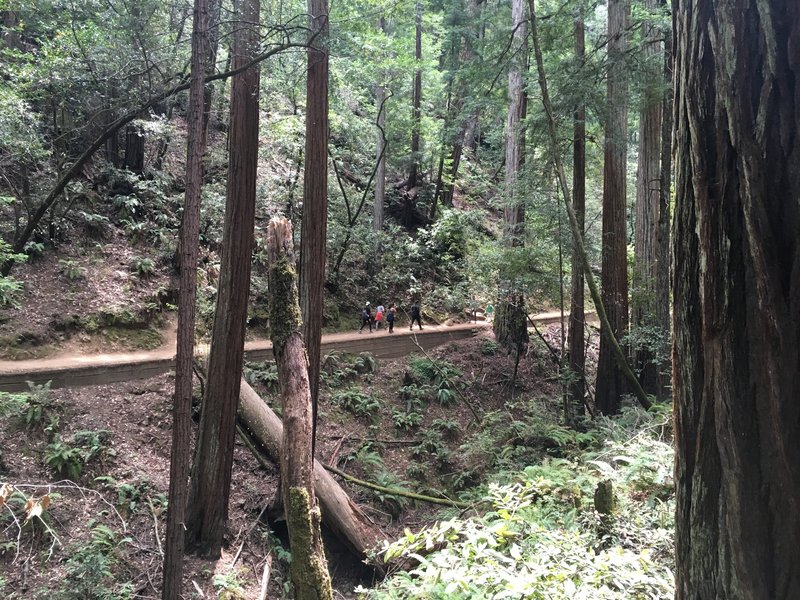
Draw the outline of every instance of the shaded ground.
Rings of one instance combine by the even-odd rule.
[[[159,546],[164,535],[170,442],[172,375],[124,384],[52,391],[31,420],[31,402],[17,406],[6,396],[2,399],[2,481],[18,486],[29,500],[51,494],[43,516],[52,534],[36,519],[20,528],[26,509],[12,498],[2,515],[4,532],[0,544],[0,576],[5,582],[5,598],[79,598],[76,583],[82,565],[105,555],[112,578],[85,572],[82,581],[114,591],[124,581],[130,581],[136,598],[156,598],[161,566]],[[425,380],[413,359],[379,362],[375,370],[366,356],[328,355],[320,411],[318,457],[350,473],[384,485],[425,492],[455,494],[481,481],[501,443],[513,449],[523,439],[491,438],[477,424],[468,403],[482,416],[494,414],[509,422],[523,416],[509,399],[522,396],[533,398],[545,415],[557,411],[558,386],[550,357],[542,345],[536,343],[521,364],[518,386],[510,388],[511,363],[488,334],[439,348],[429,354],[447,372],[454,397],[430,396],[442,386]],[[225,581],[232,590],[239,584],[246,599],[256,597],[267,556],[273,556],[269,598],[281,598],[285,576],[284,552],[270,525],[257,519],[274,495],[277,481],[275,467],[262,467],[237,440],[226,551],[220,561],[187,560],[186,597],[198,597],[195,582],[207,597],[215,597]],[[436,518],[439,508],[344,484],[391,539],[406,527],[415,530]],[[98,449],[69,484],[56,468],[57,445],[83,449],[77,441],[86,431],[98,433]],[[345,553],[332,542],[327,545],[338,598],[351,598],[354,585],[371,583]],[[248,375],[268,403],[277,404],[277,392],[268,365],[252,365]]]

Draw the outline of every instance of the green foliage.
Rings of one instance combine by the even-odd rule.
[[[64,441],[60,435],[56,434],[53,440],[45,449],[45,463],[59,476],[72,480],[78,479],[88,464],[97,458],[113,456],[115,452],[106,446],[109,436],[109,432],[104,430],[98,431],[81,430],[75,433],[69,441]]]
[[[417,377],[438,387],[444,384],[451,387],[462,375],[461,371],[449,362],[442,360],[433,361],[424,357],[414,357],[409,360],[409,365],[412,371]]]
[[[459,422],[453,419],[445,418],[439,418],[432,421],[430,426],[432,430],[439,432],[444,437],[451,440],[457,438],[461,430],[461,426]]]
[[[24,287],[24,283],[11,277],[4,277],[0,276],[0,307],[19,307],[19,298]]]
[[[334,350],[326,354],[323,360],[321,376],[329,387],[335,388],[354,380],[360,375],[375,374],[378,369],[378,362],[371,353],[365,352],[357,354],[345,353]]]
[[[406,430],[406,431],[418,427],[422,421],[423,416],[419,413],[411,411],[403,411],[395,409],[392,412],[392,422],[397,429]]]
[[[103,215],[83,211],[79,211],[78,216],[84,226],[84,228],[89,236],[95,239],[100,239],[105,237],[110,222],[109,218]]]
[[[144,503],[158,514],[167,508],[167,499],[165,494],[158,492],[150,482],[144,480],[131,482],[118,481],[113,477],[105,475],[94,478],[94,481],[104,485],[116,493],[117,497],[116,505],[122,513],[128,515],[132,514]]]
[[[23,411],[21,415],[25,425],[30,429],[39,428],[46,430],[48,426],[52,429],[57,428],[57,417],[54,412],[55,404],[50,397],[50,381],[44,384],[38,385],[28,381],[28,392],[22,394],[25,399]]]
[[[488,598],[520,598],[566,600],[576,598],[611,600],[670,598],[674,593],[671,520],[675,502],[672,493],[658,496],[657,505],[638,488],[642,483],[652,492],[661,488],[652,473],[671,473],[673,456],[670,445],[660,441],[658,427],[644,427],[631,439],[610,442],[604,456],[624,456],[630,459],[607,461],[599,468],[596,457],[585,460],[552,459],[518,472],[506,484],[492,483],[482,496],[492,504],[489,511],[475,518],[446,520],[415,534],[407,529],[402,538],[384,546],[384,559],[413,559],[419,564],[409,571],[395,574],[373,590],[359,588],[360,597],[378,600],[438,598],[457,599]],[[598,527],[591,499],[595,485],[609,475],[613,476],[618,505],[606,548],[598,549]],[[622,435],[625,428],[615,428],[615,434]],[[628,460],[647,455],[643,460]]]
[[[259,383],[272,390],[278,387],[279,382],[277,365],[269,362],[264,362],[258,363],[248,362],[245,364],[244,373],[245,378],[251,385]]]
[[[499,348],[499,344],[493,339],[485,338],[481,344],[480,351],[482,355],[487,356],[491,356],[497,354]]]
[[[22,282],[13,278],[14,277],[0,275],[0,307],[16,307],[20,305],[18,301],[24,286]],[[27,255],[14,253],[11,246],[0,238],[0,265],[7,262],[16,263],[26,260]]]
[[[134,598],[135,590],[133,582],[122,581],[117,572],[117,568],[122,565],[121,549],[132,541],[129,537],[120,537],[118,533],[106,525],[96,522],[90,522],[91,529],[89,542],[76,544],[69,548],[67,553],[66,574],[56,590],[48,590],[48,597],[54,600],[127,600]]]
[[[155,265],[153,260],[149,258],[138,256],[134,256],[130,261],[130,270],[136,275],[141,278],[147,278],[155,274]]]
[[[84,278],[87,272],[87,268],[82,266],[72,259],[61,259],[59,262],[59,273],[71,281],[78,280]]]
[[[213,585],[217,591],[218,597],[222,600],[246,600],[247,597],[241,583],[239,573],[235,570],[227,573],[218,573],[213,576]]]
[[[357,417],[367,417],[374,420],[382,406],[381,398],[374,394],[367,394],[356,388],[349,388],[349,389],[336,392],[331,397],[331,402],[350,412]]]

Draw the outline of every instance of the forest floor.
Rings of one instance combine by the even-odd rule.
[[[8,495],[2,519],[3,533],[0,542],[0,589],[6,598],[79,599],[82,585],[118,594],[114,597],[158,598],[170,449],[172,374],[115,385],[53,390],[25,399],[4,394],[0,403],[1,469],[3,483],[13,485],[18,492]],[[422,492],[440,490],[453,495],[480,483],[499,447],[478,424],[467,404],[483,416],[504,413],[507,420],[521,419],[508,399],[518,395],[533,396],[542,413],[557,421],[559,387],[550,352],[534,340],[512,387],[513,362],[499,350],[489,332],[428,351],[431,358],[447,375],[453,394],[437,395],[435,382],[426,380],[425,360],[421,356],[380,362],[335,352],[326,357],[320,403],[317,455],[322,461],[379,484]],[[277,486],[277,467],[259,464],[241,442],[236,443],[227,543],[221,559],[212,562],[187,556],[185,588],[186,598],[215,598],[227,590],[229,597],[256,598],[265,564],[270,559],[272,571],[268,598],[282,598],[288,578],[280,524],[264,518]],[[443,512],[433,505],[413,504],[404,499],[342,483],[390,539],[433,522]],[[337,598],[353,598],[355,585],[371,585],[374,576],[330,538],[326,543]],[[268,365],[251,365],[246,374],[267,402],[279,411],[277,389]],[[543,334],[554,343],[559,338],[557,326],[550,325]],[[512,447],[531,440],[499,440]],[[41,506],[41,519],[30,511]]]

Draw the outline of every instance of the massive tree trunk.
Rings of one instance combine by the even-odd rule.
[[[645,81],[640,112],[638,167],[637,171],[634,240],[634,264],[632,286],[632,314],[633,328],[637,330],[634,361],[643,388],[648,394],[656,395],[658,391],[659,356],[664,354],[660,347],[661,334],[656,327],[656,312],[657,308],[656,285],[659,262],[658,231],[661,182],[660,154],[663,89],[662,56],[660,45],[661,36],[651,21],[645,21],[642,26],[643,44],[640,54],[644,64]],[[661,0],[645,0],[645,8],[649,11],[656,11]]]
[[[235,436],[235,423],[243,356],[253,239],[258,151],[258,105],[259,69],[253,67],[234,77],[232,84],[229,168],[219,287],[208,366],[208,379],[194,458],[187,522],[187,547],[205,557],[218,558],[221,550],[227,517]],[[236,7],[239,19],[235,29],[234,54],[234,68],[247,64],[258,51],[259,0],[239,0]]]
[[[611,333],[619,339],[627,333],[628,323],[627,243],[626,226],[627,108],[627,81],[625,69],[626,33],[629,10],[628,0],[608,0],[608,55],[609,65],[607,89],[607,109],[605,131],[602,237],[602,297],[612,329]],[[625,392],[624,377],[616,359],[610,338],[607,334],[601,336],[597,373],[596,396],[597,407],[602,414],[613,414],[619,410],[621,395]]]
[[[375,94],[377,136],[376,143],[376,158],[377,164],[375,176],[375,190],[373,220],[373,229],[379,231],[383,230],[386,174],[386,161],[385,106],[387,97],[381,74],[381,81],[376,85]],[[379,20],[379,29],[383,35],[385,32],[385,20],[382,15]]]
[[[422,3],[418,0],[415,5],[415,62],[417,66],[414,77],[412,97],[411,161],[407,186],[409,190],[417,186],[420,157],[421,98],[422,89],[422,69],[421,65],[422,55]],[[406,227],[410,225],[412,196],[409,194],[406,199],[405,222]]]
[[[269,222],[267,242],[269,260],[270,320],[272,327],[271,335],[280,385],[284,427],[281,449],[281,487],[292,556],[291,577],[298,600],[321,600],[332,599],[331,581],[322,544],[320,524],[321,516],[313,488],[313,475],[312,402],[307,370],[308,365],[300,329],[300,314],[297,294],[291,223],[285,219],[276,217]]]
[[[565,416],[567,422],[571,421],[575,413],[584,414],[585,380],[585,313],[583,261],[578,244],[573,243],[571,263],[571,298],[569,328],[569,365],[573,379],[569,389],[571,399],[570,408]],[[585,103],[581,98],[575,109],[573,125],[573,205],[581,236],[585,235],[585,155],[586,129],[585,125],[586,113]],[[582,68],[585,62],[585,39],[584,16],[582,10],[575,19],[575,46],[577,67]]]
[[[144,169],[145,139],[143,133],[139,127],[133,124],[129,124],[126,129],[126,138],[124,167],[130,171],[137,174],[141,174]]]
[[[521,0],[512,0],[512,50],[514,54],[508,76],[508,87],[509,103],[505,136],[506,140],[505,182],[506,200],[504,211],[504,243],[510,248],[524,245],[525,223],[525,210],[524,197],[519,190],[519,176],[524,164],[526,93],[524,87],[523,73],[527,67],[527,29],[525,15],[525,2]],[[499,342],[509,348],[515,355],[517,362],[528,344],[527,322],[524,295],[517,287],[513,274],[501,272],[501,289],[493,325],[493,330]]]
[[[301,249],[301,298],[303,331],[308,357],[308,372],[313,410],[313,421],[315,430],[321,357],[320,350],[324,303],[324,291],[326,260],[328,194],[328,81],[329,77],[328,38],[328,0],[308,0],[310,35],[315,37],[307,51],[306,132]]]
[[[676,43],[676,196],[674,236],[674,379],[676,443],[676,599],[800,599],[800,361],[800,77],[800,3],[771,0],[720,1],[678,0],[674,4]]]
[[[671,341],[670,288],[670,219],[673,123],[673,81],[672,31],[667,31],[664,35],[664,90],[662,102],[661,149],[660,168],[659,217],[657,236],[657,266],[655,287],[656,305],[656,326],[663,331],[668,342],[667,350]],[[658,373],[657,398],[662,400],[668,397],[670,392],[670,357],[667,356]],[[667,0],[661,0],[663,5]]]
[[[182,589],[184,530],[190,462],[192,379],[192,369],[195,335],[195,303],[199,233],[200,197],[203,177],[202,158],[205,150],[206,132],[203,125],[202,108],[205,48],[207,37],[207,0],[195,0],[192,40],[191,86],[189,98],[186,186],[184,207],[180,237],[180,284],[177,347],[169,494],[163,575],[162,600],[176,600],[181,597]]]
[[[315,461],[313,469],[314,491],[320,503],[323,523],[353,552],[362,560],[383,541],[384,535],[349,497],[348,495],[319,462]],[[280,419],[246,382],[242,380],[240,390],[239,419],[255,439],[261,449],[274,461],[280,463],[283,426]]]

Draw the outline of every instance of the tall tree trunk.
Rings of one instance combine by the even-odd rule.
[[[134,173],[141,174],[144,169],[144,155],[145,151],[144,136],[139,127],[133,124],[129,124],[126,129],[125,159],[124,163],[124,167]]]
[[[422,69],[421,65],[422,55],[422,3],[418,0],[415,5],[415,59],[417,67],[415,73],[413,85],[412,102],[411,160],[407,185],[409,192],[404,197],[404,215],[403,220],[406,227],[411,227],[417,194],[410,191],[417,186],[420,158],[421,101],[422,85]]]
[[[181,597],[182,589],[184,530],[190,462],[192,378],[192,367],[194,348],[196,276],[198,255],[200,199],[203,175],[202,158],[205,150],[206,132],[203,126],[202,108],[205,49],[207,38],[207,0],[195,0],[192,39],[192,59],[188,125],[186,188],[180,240],[180,284],[177,347],[169,494],[163,575],[162,600],[176,600]]]
[[[680,0],[674,3],[676,54],[676,197],[674,235],[674,381],[676,444],[676,598],[800,599],[800,401],[800,172],[797,153],[800,145],[800,67],[796,48],[800,35],[800,4],[793,2],[745,0],[735,3]]]
[[[187,523],[187,548],[207,558],[219,558],[227,518],[235,435],[236,413],[243,360],[245,326],[250,284],[250,272],[253,238],[258,150],[258,108],[259,68],[253,67],[233,78],[231,100],[229,168],[219,287],[209,359],[208,379],[194,458]],[[238,0],[235,7],[238,17],[235,33],[233,64],[237,67],[247,64],[258,51],[259,0]]]
[[[656,285],[659,262],[658,233],[659,229],[661,177],[660,162],[661,158],[660,147],[662,132],[663,75],[662,70],[663,59],[660,44],[662,36],[651,21],[645,21],[642,26],[643,45],[640,54],[644,63],[645,85],[640,114],[638,168],[637,172],[634,239],[634,264],[632,286],[632,314],[633,328],[639,330],[636,341],[634,360],[643,389],[652,396],[658,393],[659,356],[666,354],[660,348],[663,332],[655,331],[655,336],[647,332],[656,330]],[[655,11],[662,0],[645,0],[644,6],[647,11]]]
[[[208,77],[214,74],[216,70],[216,65],[221,36],[221,10],[222,0],[209,0],[209,5],[208,9],[209,13],[209,42],[207,46],[206,75]],[[213,105],[214,84],[207,84],[204,89],[204,125],[208,130],[208,125],[211,116]],[[224,80],[221,84],[222,91],[226,88]]]
[[[329,79],[328,34],[328,0],[308,0],[310,35],[316,36],[307,51],[307,66],[306,134],[301,247],[301,297],[303,332],[309,361],[308,370],[313,411],[313,426],[315,432],[321,358],[320,349],[324,303],[327,231],[328,185],[328,83]]]
[[[572,232],[573,242],[577,247],[583,264],[585,278],[600,321],[602,328],[609,332],[612,330],[595,278],[594,278],[580,227],[572,204],[565,171],[559,152],[559,139],[556,128],[556,121],[552,105],[550,101],[544,64],[539,39],[534,0],[529,0],[531,15],[531,37],[533,44],[542,102],[547,122],[551,148],[551,153]],[[619,367],[637,398],[643,408],[649,409],[652,405],[626,361],[626,357],[615,336],[611,333],[608,337]]]
[[[504,240],[507,247],[524,246],[525,220],[524,199],[518,188],[519,175],[524,163],[525,129],[524,122],[526,105],[523,75],[527,61],[527,32],[524,0],[512,0],[513,49],[514,57],[508,75],[509,104],[506,129],[506,159],[505,186],[507,199],[504,211]],[[510,274],[501,273],[502,287],[492,327],[499,343],[511,349],[517,360],[525,350],[528,342],[527,323],[524,295],[517,287]]]
[[[583,263],[578,244],[573,244],[571,264],[571,298],[569,328],[569,365],[573,379],[569,389],[571,398],[570,413],[565,416],[567,422],[571,421],[575,413],[584,414],[585,378],[585,315]],[[585,126],[586,114],[585,102],[581,99],[575,108],[573,124],[573,206],[582,239],[585,232],[585,146],[586,130]],[[574,23],[576,62],[580,70],[585,64],[585,34],[583,9],[579,11]]]
[[[667,31],[664,35],[664,91],[662,103],[661,147],[660,170],[659,217],[657,236],[658,259],[655,286],[656,306],[656,326],[664,332],[667,340],[671,340],[670,291],[670,218],[673,120],[673,81],[672,31]],[[668,354],[659,371],[658,378],[657,396],[660,401],[668,398],[670,386],[670,357]]]
[[[298,600],[319,600],[332,599],[331,582],[322,545],[320,525],[321,517],[313,487],[312,422],[312,405],[307,369],[307,361],[300,330],[300,314],[296,287],[291,223],[284,218],[273,218],[268,226],[269,286],[272,297],[270,303],[270,320],[273,325],[271,334],[281,390],[284,432],[281,453],[281,486],[292,555],[291,576]]]
[[[373,229],[380,232],[383,228],[386,178],[386,150],[385,117],[386,89],[383,83],[381,74],[381,80],[375,87],[375,100],[377,116],[376,121],[377,128],[376,151],[377,167],[375,177],[375,192],[373,218]],[[385,33],[385,20],[382,15],[379,20],[379,28],[382,34]]]
[[[628,0],[608,0],[608,55],[609,65],[607,89],[607,111],[605,129],[602,237],[602,295],[612,329],[611,333],[618,339],[627,333],[628,321],[627,241],[626,230],[627,104],[628,87],[625,69],[626,33],[629,10]],[[622,394],[626,391],[623,375],[617,363],[609,336],[602,334],[598,362],[596,392],[597,407],[602,414],[614,414],[619,410]]]

